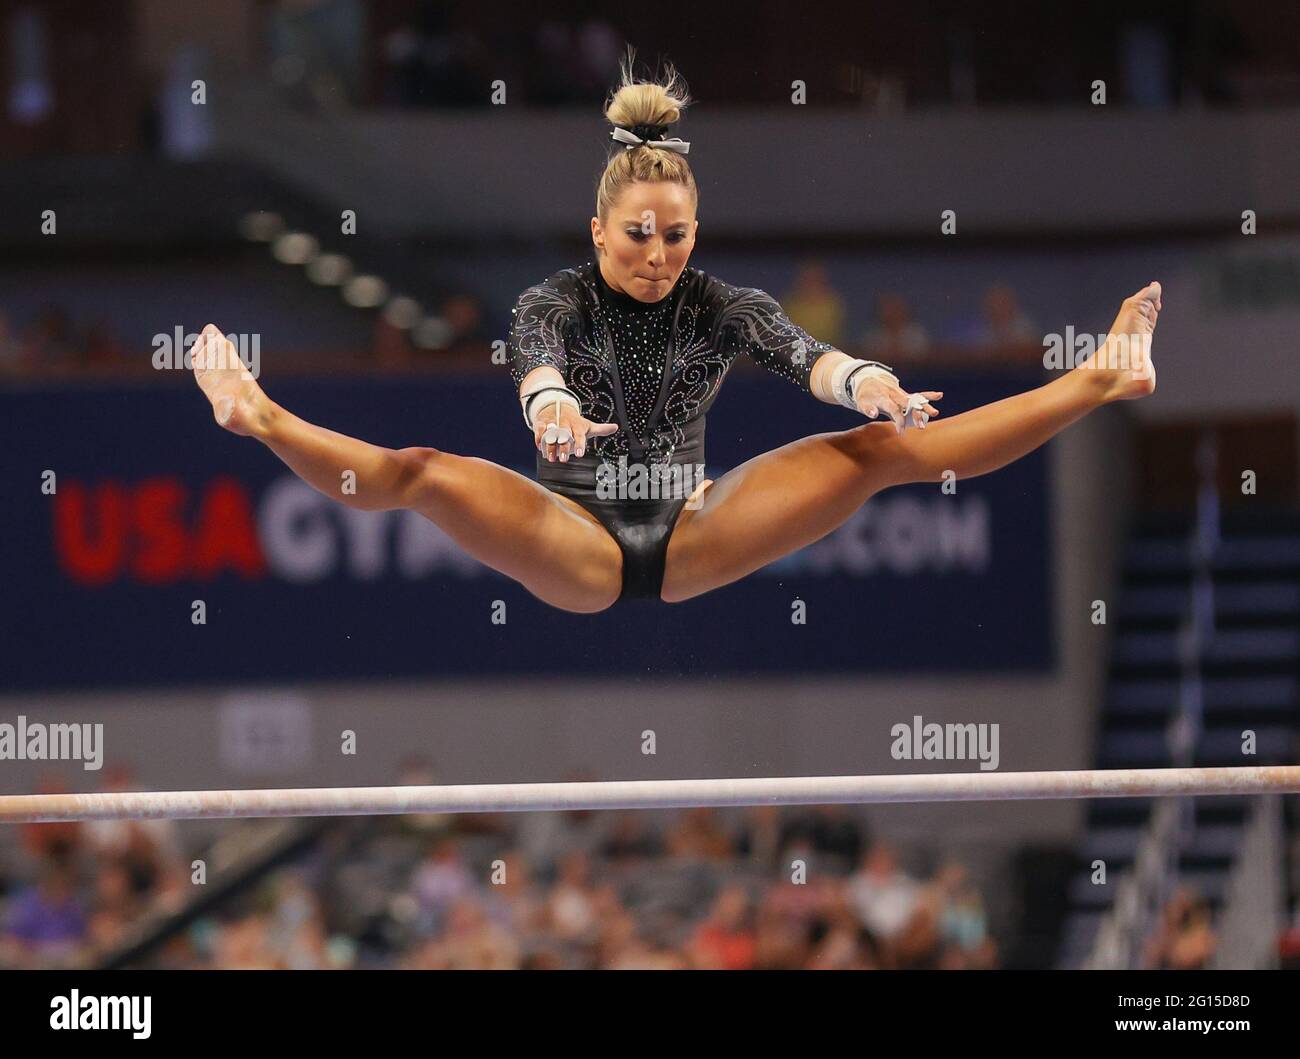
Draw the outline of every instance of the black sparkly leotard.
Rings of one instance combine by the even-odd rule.
[[[660,598],[669,536],[681,510],[703,473],[705,418],[733,361],[743,353],[808,392],[815,360],[835,347],[818,341],[788,319],[777,302],[763,290],[735,287],[688,267],[665,298],[649,304],[610,289],[593,262],[581,267],[563,270],[523,292],[515,307],[509,347],[512,380],[516,391],[529,372],[545,364],[558,370],[580,401],[582,415],[595,423],[617,422],[621,429],[611,435],[589,438],[585,455],[560,464],[537,454],[537,478],[545,487],[575,500],[594,515],[616,540],[624,557],[622,598]],[[655,473],[660,476],[657,485],[646,484]]]

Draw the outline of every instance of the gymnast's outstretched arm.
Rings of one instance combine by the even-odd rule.
[[[910,394],[902,389],[896,376],[882,367],[862,368],[861,378],[854,380],[855,409],[871,419],[884,414],[892,421],[896,430],[901,433],[906,427],[924,427],[928,419],[939,416],[939,410],[931,403],[944,397],[941,391],[918,391],[917,395]],[[841,401],[840,393],[853,366],[865,363],[835,349],[817,358],[810,376],[809,387],[812,394],[825,403],[847,403],[848,397]],[[918,400],[909,406],[912,397],[925,398],[924,402]]]

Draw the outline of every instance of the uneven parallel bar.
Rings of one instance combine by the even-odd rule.
[[[616,809],[649,809],[728,806],[1024,800],[1191,795],[1235,795],[1300,792],[1300,765],[1236,767],[901,775],[617,781],[429,786],[97,793],[0,796],[0,823],[49,822],[106,819],[283,817]]]

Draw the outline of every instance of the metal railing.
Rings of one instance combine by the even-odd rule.
[[[1218,438],[1212,426],[1200,433],[1195,458],[1198,482],[1195,520],[1187,542],[1190,565],[1190,594],[1177,635],[1179,674],[1177,702],[1164,733],[1174,767],[1192,767],[1204,727],[1203,660],[1215,637],[1215,595],[1213,563],[1221,543],[1220,501],[1217,488]],[[1088,968],[1124,969],[1140,966],[1145,943],[1174,887],[1180,852],[1189,845],[1195,829],[1195,804],[1191,799],[1161,800],[1139,840],[1134,869],[1122,876],[1118,884],[1114,906],[1101,923],[1092,950],[1082,965]]]
[[[1209,966],[1216,969],[1272,969],[1278,966],[1278,942],[1284,926],[1282,798],[1261,796],[1253,798],[1251,818],[1226,888],[1224,902],[1216,927],[1218,942]]]

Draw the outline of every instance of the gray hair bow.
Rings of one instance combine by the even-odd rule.
[[[667,149],[684,155],[689,153],[690,143],[683,141],[679,138],[665,139],[652,139],[640,137],[634,132],[620,126],[614,128],[611,132],[611,139],[625,144],[628,150],[638,146],[644,146]]]

